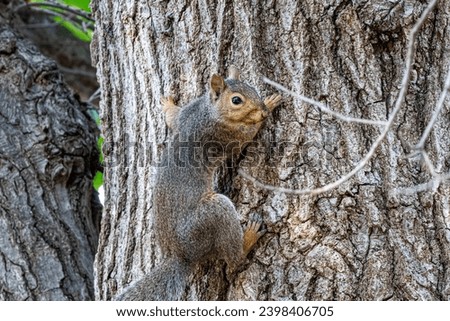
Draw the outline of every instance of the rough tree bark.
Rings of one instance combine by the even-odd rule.
[[[93,12],[98,25],[92,49],[102,89],[102,113],[105,139],[106,179],[106,205],[96,263],[96,298],[106,300],[151,269],[160,258],[152,227],[152,178],[159,155],[168,137],[159,103],[162,95],[175,94],[181,106],[200,95],[213,71],[223,73],[231,63],[243,70],[243,77],[265,94],[275,91],[258,78],[264,75],[300,93],[330,105],[332,109],[350,116],[385,121],[391,113],[402,80],[408,34],[427,4],[423,1],[310,1],[159,1],[93,1]],[[427,300],[450,299],[449,246],[450,239],[449,186],[444,184],[436,190],[409,194],[396,193],[402,188],[428,182],[430,175],[419,159],[406,157],[419,139],[441,91],[450,60],[449,0],[440,0],[419,33],[412,79],[405,102],[391,130],[374,157],[356,176],[333,191],[316,196],[294,196],[260,189],[236,174],[239,167],[265,183],[292,188],[314,188],[336,180],[353,168],[366,153],[381,131],[381,127],[344,122],[288,96],[257,137],[258,160],[246,157],[219,172],[218,189],[232,198],[244,223],[250,212],[257,211],[263,215],[268,231],[236,279],[231,282],[225,280],[223,262],[207,262],[193,274],[184,298],[206,300]],[[449,111],[447,103],[425,147],[436,169],[443,174],[449,170]]]
[[[98,232],[93,222],[92,197],[92,177],[98,161],[98,152],[96,146],[96,125],[89,117],[86,106],[81,105],[64,83],[55,62],[45,57],[28,41],[19,36],[13,28],[14,22],[4,1],[0,6],[0,300],[88,300],[94,298],[93,265],[98,237]]]
[[[65,28],[59,25],[55,26],[52,20],[52,16],[28,9],[25,8],[16,12],[24,23],[16,27],[25,37],[33,42],[44,55],[56,61],[58,68],[62,73],[64,77],[64,81],[79,95],[82,101],[87,101],[98,88],[98,84],[96,80],[95,68],[91,66],[90,53],[90,43],[82,41],[76,38]],[[46,27],[35,28],[35,26],[41,26],[49,25]]]

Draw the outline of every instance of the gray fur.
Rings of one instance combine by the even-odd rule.
[[[244,233],[241,227],[235,207],[227,197],[214,192],[213,177],[215,169],[234,152],[241,150],[246,143],[252,140],[260,127],[260,123],[246,124],[245,128],[229,126],[222,118],[220,111],[236,111],[236,106],[228,106],[229,102],[221,97],[227,87],[237,92],[251,102],[249,112],[258,112],[263,109],[268,110],[254,89],[236,79],[224,81],[220,76],[214,75],[211,81],[211,91],[177,111],[173,124],[174,135],[163,156],[163,166],[158,168],[154,193],[155,223],[156,236],[165,257],[164,262],[142,279],[128,287],[117,299],[122,300],[179,300],[184,292],[187,279],[192,268],[198,263],[208,259],[223,258],[232,269],[238,264],[264,231],[258,231],[262,221],[248,225],[252,228],[247,232],[244,245]],[[232,151],[226,148],[231,143],[236,148]],[[241,115],[243,110],[238,110],[236,115]],[[238,74],[234,71],[234,76],[238,79]],[[178,108],[171,105],[169,108]]]

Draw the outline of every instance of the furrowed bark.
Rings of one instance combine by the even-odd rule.
[[[96,264],[96,296],[105,301],[151,269],[161,259],[152,228],[152,175],[156,169],[158,157],[168,137],[158,100],[164,95],[175,95],[180,106],[187,103],[202,93],[212,72],[224,73],[231,64],[242,70],[242,78],[256,86],[263,96],[276,91],[259,78],[265,76],[300,94],[310,97],[349,117],[386,121],[394,107],[404,71],[409,33],[428,3],[404,0],[400,3],[339,1],[328,4],[318,1],[235,1],[144,2],[94,1],[93,10],[97,26],[92,52],[95,57],[102,90],[102,110],[106,148],[106,207]],[[407,157],[420,139],[442,91],[449,64],[449,18],[446,12],[449,1],[439,1],[418,33],[412,76],[404,103],[385,139],[368,164],[351,179],[330,192],[312,196],[297,196],[260,189],[237,174],[238,167],[266,184],[295,189],[321,187],[344,176],[362,159],[381,132],[381,126],[346,122],[288,95],[241,158],[224,166],[218,175],[218,190],[231,197],[244,221],[252,211],[262,214],[268,230],[236,278],[227,280],[223,262],[207,262],[193,274],[184,299],[201,300],[444,300],[450,299],[449,252],[449,186],[445,183],[434,190],[404,194],[401,189],[427,183],[432,177],[419,158]],[[449,173],[449,119],[448,99],[425,146],[431,161],[439,173]]]
[[[87,107],[81,104],[66,87],[54,61],[45,57],[28,41],[23,38],[12,28],[14,22],[7,6],[0,3],[0,296],[0,300],[88,300],[94,298],[93,275],[93,262],[98,239],[98,230],[94,224],[95,215],[92,179],[98,160],[96,141],[97,131],[95,123],[89,118]]]

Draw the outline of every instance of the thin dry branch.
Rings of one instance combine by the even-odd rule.
[[[400,188],[394,189],[393,193],[396,194],[400,194],[407,195],[414,194],[431,190],[435,192],[439,187],[442,183],[446,183],[450,178],[450,174],[445,174],[443,175],[438,175],[426,183],[419,184],[411,187]]]
[[[361,161],[347,174],[334,182],[315,189],[297,189],[283,188],[276,186],[265,184],[259,181],[246,173],[241,169],[237,170],[239,174],[253,183],[254,185],[263,189],[289,194],[306,195],[314,195],[323,193],[332,190],[348,180],[366,165],[373,155],[380,144],[384,139],[392,126],[396,116],[401,108],[406,95],[410,80],[412,64],[414,60],[415,48],[415,41],[419,30],[430,13],[434,8],[438,0],[432,0],[424,11],[418,21],[416,22],[409,35],[409,41],[407,51],[405,67],[399,94],[396,100],[395,106],[383,130],[371,147],[369,151]]]
[[[47,9],[37,7],[33,9],[34,11],[43,13],[52,16],[61,18],[63,21],[57,23],[61,24],[65,21],[69,21],[74,25],[85,32],[90,28],[86,26],[86,21],[84,21],[80,19],[75,14],[68,12],[70,13],[62,12],[64,11],[59,12]],[[88,21],[87,24],[92,24],[92,22]],[[77,21],[77,17],[80,21]]]
[[[423,150],[424,148],[425,143],[433,127],[442,108],[443,108],[447,93],[450,91],[450,66],[449,64],[449,69],[446,78],[443,90],[438,101],[437,106],[426,128],[423,133],[421,138],[415,148],[418,150]]]
[[[95,80],[97,79],[96,76],[95,72],[91,72],[79,69],[72,68],[68,68],[61,65],[58,65],[58,68],[62,71],[68,74],[76,75],[90,78]]]
[[[27,3],[19,6],[13,11],[17,12],[22,9],[25,8],[29,8],[38,7],[43,8],[48,7],[68,12],[84,18],[92,23],[96,22],[95,21],[89,14],[90,13],[85,12],[80,9],[78,9],[71,7],[70,6],[52,2],[37,2],[32,3]]]
[[[56,21],[54,22],[48,22],[42,23],[30,24],[19,26],[19,28],[24,29],[29,29],[48,28],[53,28],[61,24],[63,22],[61,21]]]
[[[358,123],[373,125],[380,125],[384,126],[388,123],[386,121],[382,121],[366,119],[356,118],[344,115],[330,109],[324,104],[312,99],[305,96],[299,94],[288,89],[280,84],[269,79],[263,76],[262,80],[267,83],[280,90],[309,104],[313,105],[317,107],[324,112],[332,115],[337,118],[347,122],[351,122]]]
[[[427,152],[423,151],[422,152],[422,156],[425,164],[428,169],[428,170],[432,176],[437,176],[437,174],[435,170],[435,168],[431,161]]]
[[[427,126],[422,135],[420,140],[415,147],[415,151],[407,157],[413,157],[419,155],[422,159],[428,171],[432,176],[432,180],[427,183],[421,184],[414,186],[406,188],[401,188],[395,191],[395,193],[400,194],[410,194],[420,192],[431,189],[434,191],[444,182],[448,181],[450,177],[450,174],[443,174],[437,173],[433,164],[428,154],[425,150],[425,143],[436,121],[438,116],[444,105],[445,100],[447,95],[450,90],[450,66],[445,80],[444,87],[442,91],[438,101],[435,109]]]
[[[100,97],[101,92],[101,88],[98,88],[89,98],[87,102],[87,103],[91,103],[96,99]]]

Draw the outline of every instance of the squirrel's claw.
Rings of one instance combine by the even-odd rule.
[[[244,243],[243,248],[245,256],[249,253],[260,237],[261,237],[268,231],[264,228],[261,228],[263,221],[261,216],[255,213],[252,213],[249,218],[249,221],[246,228],[244,232]]]
[[[169,96],[161,98],[162,110],[165,113],[166,123],[169,128],[174,129],[176,122],[180,109],[176,104],[175,106],[175,104],[173,96]]]
[[[162,106],[162,109],[164,112],[171,108],[176,107],[173,96],[168,96],[166,97],[162,96],[160,102]]]
[[[270,96],[265,98],[264,101],[265,106],[271,111],[281,103],[282,97],[278,94],[274,94]]]
[[[251,229],[257,231],[258,231],[261,226],[263,222],[262,217],[256,213],[252,213],[249,217],[249,221],[247,224],[247,229]]]

